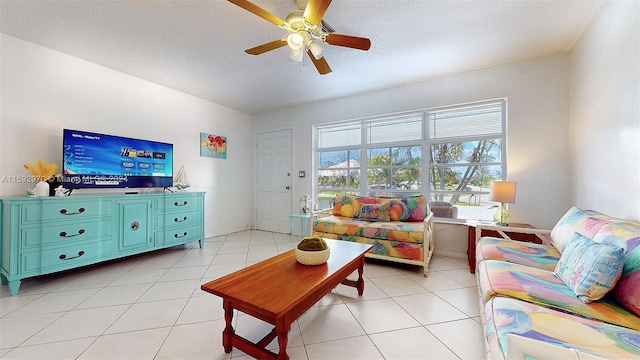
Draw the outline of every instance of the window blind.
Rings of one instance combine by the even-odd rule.
[[[337,147],[360,145],[362,136],[361,133],[361,122],[357,122],[359,123],[343,124],[318,128],[318,141],[317,145],[319,149]]]
[[[396,142],[416,140],[420,140],[422,136],[423,113],[412,114],[368,121],[366,124],[366,135],[368,144],[378,144],[390,142]]]
[[[502,115],[503,103],[502,101],[490,103],[452,108],[427,111],[427,116],[429,123],[429,139],[437,140],[449,138],[479,136],[502,133],[503,122],[502,121]]]

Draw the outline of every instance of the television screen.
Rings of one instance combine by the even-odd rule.
[[[164,187],[171,186],[173,182],[173,144],[137,139],[74,130],[64,129],[63,134],[63,187],[73,189],[81,188],[136,187]]]

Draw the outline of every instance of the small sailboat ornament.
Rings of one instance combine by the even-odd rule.
[[[183,165],[182,165],[174,178],[173,185],[179,191],[185,191],[185,189],[191,186],[190,182]]]

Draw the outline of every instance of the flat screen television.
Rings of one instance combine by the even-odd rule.
[[[63,172],[62,185],[68,189],[91,188],[136,188],[167,187],[173,184],[173,145],[168,143],[130,138],[75,130],[63,129]]]

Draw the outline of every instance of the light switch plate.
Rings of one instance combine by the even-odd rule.
[[[304,171],[299,171],[299,178],[304,178],[306,176],[306,172]]]

